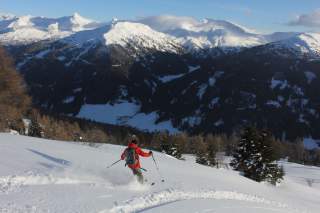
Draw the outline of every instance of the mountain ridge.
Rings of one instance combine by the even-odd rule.
[[[79,37],[85,33],[87,41],[92,40],[101,40],[101,35],[95,33],[98,31],[106,35],[105,40],[105,45],[116,44],[123,46],[131,42],[137,42],[142,44],[153,43],[163,47],[167,45],[167,41],[172,40],[168,43],[176,43],[172,46],[180,46],[189,52],[201,52],[216,48],[220,49],[223,53],[237,52],[243,48],[248,48],[276,43],[274,46],[291,50],[294,49],[298,56],[301,51],[315,57],[320,57],[320,34],[316,33],[292,32],[277,32],[270,34],[259,34],[242,26],[223,20],[206,19],[199,21],[190,17],[160,16],[147,17],[136,20],[115,20],[103,23],[94,21],[83,17],[80,14],[76,13],[71,16],[67,16],[59,18],[36,17],[28,16],[14,17],[10,16],[0,21],[0,42],[6,45],[23,45],[43,41],[53,42],[59,40],[64,40],[69,37]],[[121,36],[116,42],[115,37],[120,32]],[[154,38],[165,38],[167,39],[155,41]],[[108,37],[112,32],[114,37]],[[113,33],[117,28],[119,32]],[[299,44],[300,43],[301,49],[297,48]],[[170,47],[165,49],[170,52]],[[141,41],[141,37],[146,38]],[[113,39],[113,43],[108,41]],[[105,32],[100,31],[105,30]]]

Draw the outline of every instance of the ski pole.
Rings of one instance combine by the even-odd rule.
[[[149,170],[146,169],[141,167],[140,169],[146,172]]]
[[[154,162],[157,170],[162,182],[164,182],[163,176],[161,175],[160,170],[156,161],[153,154],[151,155]]]
[[[121,161],[121,159],[117,161],[106,167],[109,168]]]

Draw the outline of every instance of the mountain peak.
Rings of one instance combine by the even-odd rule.
[[[291,36],[285,39],[280,40],[269,44],[267,44],[268,49],[277,54],[280,55],[287,57],[295,56],[296,57],[303,57],[320,58],[320,33],[296,33]]]
[[[72,26],[72,31],[76,31],[75,32],[83,30],[85,27],[91,23],[95,22],[89,19],[85,18],[78,13],[76,12],[70,17],[70,21]]]
[[[14,29],[15,30],[21,28],[32,27],[34,25],[31,20],[32,16],[28,15],[26,16],[21,16],[14,19],[13,20],[8,26],[8,28]]]
[[[288,43],[286,44],[291,45],[291,48],[293,48],[303,53],[320,56],[320,33],[303,33],[293,38],[287,40]]]
[[[126,38],[128,39],[131,38],[131,39],[135,36],[151,36],[157,33],[148,26],[140,23],[131,22],[127,21],[119,21],[117,20],[112,22],[112,25],[110,31],[105,34],[105,37],[107,41],[107,43],[112,42],[119,39],[119,41],[120,41]],[[162,36],[162,32],[158,35]]]
[[[71,21],[72,20],[75,22],[79,22],[87,24],[91,22],[92,22],[92,20],[84,17],[79,14],[80,13],[75,12],[71,17]]]
[[[83,18],[78,12],[74,12],[72,16],[72,17],[77,18]]]
[[[7,13],[0,13],[0,21],[3,20],[9,20],[15,18],[15,15]]]
[[[204,20],[203,18],[201,22],[204,24],[207,24],[209,21],[206,17]]]
[[[114,24],[118,22],[118,18],[114,17],[113,16],[111,23]]]
[[[116,44],[124,47],[132,44],[139,45],[139,47],[154,49],[161,51],[167,51],[172,52],[177,50],[174,45],[174,38],[170,36],[160,32],[154,30],[148,26],[140,23],[135,22],[123,21],[118,21],[111,24],[111,28],[108,32],[104,34],[104,38],[106,42],[106,45]]]

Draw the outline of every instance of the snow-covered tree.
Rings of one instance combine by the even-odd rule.
[[[284,174],[283,170],[276,164],[275,160],[275,156],[272,147],[272,139],[271,134],[266,131],[259,131],[253,127],[247,127],[244,131],[237,148],[233,156],[234,158],[231,163],[231,165],[234,169],[242,172],[244,176],[259,182],[262,181],[267,181],[273,184],[275,184],[281,180]]]
[[[161,151],[178,159],[181,159],[182,157],[182,153],[180,148],[177,143],[176,143],[173,141],[162,141],[161,144]]]
[[[41,126],[38,121],[37,121],[35,117],[32,117],[29,131],[28,135],[30,136],[37,137],[42,137],[43,135],[43,130]]]

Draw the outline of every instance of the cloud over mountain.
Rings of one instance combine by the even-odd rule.
[[[298,26],[313,27],[320,28],[320,8],[312,12],[307,14],[303,14],[296,17],[296,19],[289,22],[288,24],[292,26]]]

